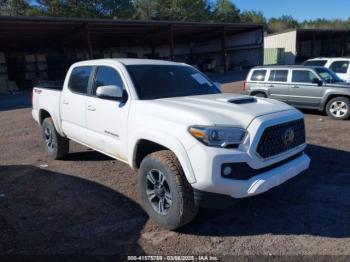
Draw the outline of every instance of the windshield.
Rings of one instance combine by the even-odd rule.
[[[190,66],[172,65],[130,65],[126,67],[134,84],[136,91],[140,99],[146,100],[149,99],[155,99],[172,97],[214,94],[221,93],[218,89],[206,76]]]
[[[332,83],[343,82],[334,72],[326,68],[316,68],[315,71],[320,75],[322,79],[328,83]]]
[[[306,66],[325,66],[325,65],[327,62],[327,60],[311,60],[307,61],[303,64]]]

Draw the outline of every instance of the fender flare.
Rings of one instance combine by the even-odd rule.
[[[196,180],[191,163],[184,146],[176,137],[170,134],[156,130],[149,130],[144,129],[137,132],[131,135],[130,140],[128,155],[129,162],[132,168],[136,169],[135,156],[136,158],[136,150],[138,142],[142,140],[147,140],[153,142],[169,149],[175,154],[179,161],[182,167],[186,177],[189,183],[195,183]]]
[[[54,124],[56,130],[61,136],[65,137],[65,135],[62,131],[61,128],[60,123],[57,122],[57,118],[60,116],[55,115],[52,111],[45,107],[41,107],[39,110],[39,114],[38,112],[39,118],[39,125],[41,125],[40,121],[41,117],[42,110],[43,111],[44,111],[48,112]]]

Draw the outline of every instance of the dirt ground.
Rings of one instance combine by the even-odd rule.
[[[338,122],[316,112],[305,112],[308,143],[307,153],[312,159],[311,167],[307,172],[276,188],[262,195],[244,200],[225,210],[212,210],[202,209],[195,221],[175,232],[162,230],[154,222],[149,219],[139,204],[136,191],[136,175],[127,165],[71,142],[71,154],[62,161],[49,161],[40,145],[40,130],[31,117],[30,109],[23,109],[5,110],[0,112],[0,254],[70,254],[189,255],[296,255],[304,254],[323,255],[350,254],[350,121]],[[239,91],[241,83],[224,85],[224,91]]]

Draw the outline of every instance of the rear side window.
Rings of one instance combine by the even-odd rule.
[[[271,70],[269,78],[269,81],[276,82],[287,82],[288,72],[288,70]]]
[[[87,94],[88,85],[90,76],[92,70],[92,66],[84,66],[80,67],[76,67],[72,70],[68,86],[70,87],[68,88],[74,92],[82,94]]]
[[[314,73],[310,72],[312,71],[304,70],[293,70],[292,77],[292,82],[307,83],[314,83],[315,79],[317,79],[317,78]]]
[[[95,79],[94,89],[93,93],[95,94],[96,90],[99,86],[104,86],[111,85],[118,86],[122,88],[124,87],[123,84],[123,82],[119,73],[114,69],[110,67],[105,66],[101,66],[99,67],[98,67]]]
[[[303,64],[306,66],[325,66],[325,65],[327,62],[327,60],[310,60],[312,61],[307,61]]]
[[[265,75],[266,77],[267,70],[254,70],[251,77],[251,81],[264,81],[265,79]]]
[[[330,66],[330,69],[336,73],[347,73],[349,65],[349,61],[337,61],[333,62]]]

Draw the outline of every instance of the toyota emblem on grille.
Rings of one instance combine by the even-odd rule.
[[[284,145],[287,146],[288,146],[294,142],[294,140],[295,134],[293,129],[291,128],[287,128],[289,129],[286,129],[282,136],[282,140]]]

